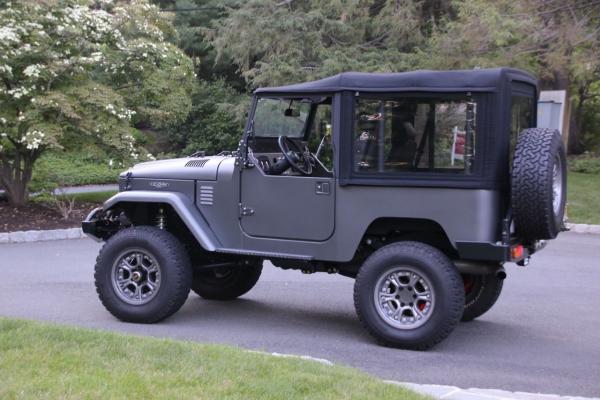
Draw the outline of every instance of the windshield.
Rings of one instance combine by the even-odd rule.
[[[310,111],[311,103],[300,99],[264,98],[259,98],[257,104],[254,116],[254,135],[260,137],[277,137],[281,135],[291,137],[303,137],[305,125]]]

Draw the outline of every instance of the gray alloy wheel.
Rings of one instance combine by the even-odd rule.
[[[192,271],[189,256],[183,244],[171,233],[153,226],[137,226],[120,230],[106,242],[97,258],[94,277],[97,292],[102,303],[111,314],[123,321],[139,323],[154,323],[166,318],[176,312],[184,303],[188,296],[192,280]]]
[[[430,348],[448,336],[458,323],[462,315],[465,302],[463,282],[455,266],[447,256],[439,250],[425,243],[409,241],[401,241],[383,246],[368,257],[360,268],[356,277],[354,288],[354,301],[358,318],[369,333],[380,343],[387,346],[418,350],[424,350]]]
[[[160,290],[161,280],[161,269],[155,257],[149,251],[139,248],[126,250],[116,258],[112,268],[111,279],[113,288],[118,297],[127,303],[134,305],[142,305],[147,303],[153,299]]]
[[[381,276],[374,288],[375,304],[378,313],[384,321],[395,328],[404,329],[413,329],[425,324],[432,314],[435,306],[435,297],[428,280],[424,275],[410,266],[402,266],[392,268]]]

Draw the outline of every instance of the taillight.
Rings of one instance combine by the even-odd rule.
[[[511,255],[511,259],[516,260],[516,259],[520,259],[523,257],[524,253],[524,249],[523,245],[519,244],[511,247],[510,251]]]

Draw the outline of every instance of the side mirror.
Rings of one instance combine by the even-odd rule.
[[[292,108],[287,108],[284,112],[284,116],[289,117],[299,117],[300,115],[300,111],[297,110]]]

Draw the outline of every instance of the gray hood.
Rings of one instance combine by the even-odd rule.
[[[222,161],[232,157],[222,156],[210,156],[195,158],[190,157],[182,158],[154,161],[137,164],[128,170],[122,173],[120,177],[125,178],[128,173],[131,173],[131,178],[169,179],[216,180],[218,168]]]

